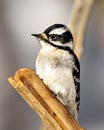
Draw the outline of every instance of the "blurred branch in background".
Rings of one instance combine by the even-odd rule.
[[[42,81],[36,74],[33,70],[24,68],[19,70],[15,73],[14,77],[10,78],[9,77],[9,81],[14,87],[17,91],[30,105],[38,114],[41,118],[49,130],[84,130],[84,129],[80,127],[80,126],[66,109],[62,103],[60,103],[60,102],[56,97],[47,87]]]
[[[83,54],[84,48],[83,46],[85,34],[87,25],[89,18],[93,3],[94,3],[94,0],[75,0],[73,6],[73,8],[70,21],[69,24],[69,25],[74,36],[74,43],[75,47],[74,45],[74,50],[76,54],[77,55],[79,60],[81,60]]]

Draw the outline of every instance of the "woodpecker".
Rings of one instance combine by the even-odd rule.
[[[62,24],[55,24],[53,25],[48,27],[43,33],[39,34],[32,34],[32,36],[34,36],[40,41],[41,47],[41,48],[37,57],[36,62],[36,72],[43,81],[47,86],[50,90],[52,90],[57,97],[60,101],[60,102],[64,104],[68,110],[77,121],[78,121],[78,114],[80,102],[80,65],[78,59],[73,50],[74,46],[74,43],[73,36],[69,28]]]

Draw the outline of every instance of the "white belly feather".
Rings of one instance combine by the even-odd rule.
[[[52,48],[47,50],[43,48],[42,48],[39,53],[38,57],[36,61],[36,71],[39,76],[49,88],[50,89],[56,94],[57,94],[58,99],[69,109],[73,116],[77,116],[75,115],[76,111],[76,102],[75,104],[76,94],[75,86],[74,84],[72,72],[73,62],[72,58],[67,51],[60,50],[58,49],[54,49]],[[62,52],[59,52],[60,51]]]

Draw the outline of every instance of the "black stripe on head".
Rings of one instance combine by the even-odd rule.
[[[61,24],[55,24],[47,28],[44,32],[47,36],[48,36],[51,31],[58,28],[63,28],[63,27],[67,28],[65,25]]]
[[[68,31],[64,32],[64,33],[60,35],[54,34],[50,34],[49,37],[50,37],[52,41],[59,41],[63,44],[65,44],[71,41],[73,42],[73,37],[70,31]]]
[[[61,35],[60,36],[60,40],[63,44],[67,43],[71,41],[73,41],[73,37],[70,31],[67,31]]]
[[[61,49],[65,51],[67,51],[71,54],[75,54],[74,53],[72,49],[69,48],[71,47],[66,46],[62,46],[53,44],[53,43],[46,39],[43,39],[45,42],[51,45],[56,48]]]

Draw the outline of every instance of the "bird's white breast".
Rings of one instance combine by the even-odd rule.
[[[39,53],[38,57],[36,61],[36,71],[40,78],[43,79],[44,83],[55,93],[56,93],[56,94],[60,92],[62,95],[62,96],[66,97],[67,95],[67,98],[70,94],[71,99],[72,97],[74,101],[75,99],[75,95],[76,95],[74,83],[72,75],[73,60],[71,54],[70,56],[68,51],[60,50],[62,49],[57,49],[53,47],[49,46],[49,48],[45,47],[47,48],[41,48],[40,52]]]
[[[77,105],[75,100],[76,98],[76,92],[73,77],[72,73],[73,61],[72,55],[70,55],[68,51],[66,51],[49,46],[49,49],[48,47],[44,48],[43,46],[40,51],[38,57],[36,61],[36,71],[39,76],[49,88],[50,89],[56,94],[58,98],[68,109],[77,120]]]

